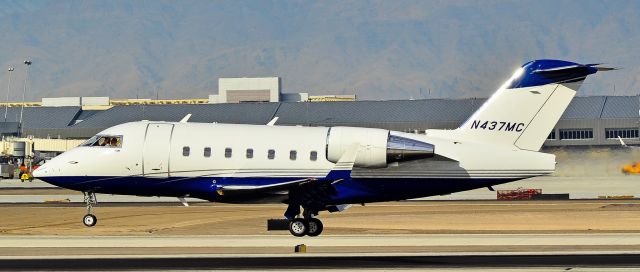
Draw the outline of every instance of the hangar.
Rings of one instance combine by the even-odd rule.
[[[263,102],[207,104],[159,104],[145,103],[129,105],[116,105],[104,110],[95,110],[80,106],[45,106],[24,108],[22,128],[19,123],[20,107],[6,107],[6,119],[0,124],[0,132],[4,137],[20,135],[37,138],[85,139],[108,127],[126,122],[143,120],[162,121],[178,121],[188,113],[193,113],[191,121],[196,122],[240,123],[245,124],[265,124],[277,116],[279,125],[340,126],[374,127],[423,134],[425,129],[454,129],[466,120],[486,99],[434,99],[412,100],[314,102]],[[640,144],[639,124],[640,96],[593,96],[591,97],[575,97],[546,141],[545,146],[604,146],[619,145],[618,135],[628,144]]]

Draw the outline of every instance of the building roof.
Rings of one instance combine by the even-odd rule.
[[[190,113],[192,114],[190,121],[197,122],[210,122],[231,123],[254,124],[266,124],[272,117],[277,109],[278,103],[243,103],[239,104],[215,104],[193,105],[146,105],[124,106],[116,106],[102,112],[93,115],[78,123],[73,127],[84,128],[90,127],[95,128],[105,128],[127,122],[144,120],[159,121],[179,121],[186,115]]]
[[[487,99],[433,99],[427,100],[361,101],[331,102],[289,102],[267,103],[213,104],[146,105],[115,106],[104,111],[83,110],[79,107],[24,107],[23,126],[29,133],[66,134],[83,131],[82,136],[122,123],[141,120],[164,121],[179,121],[187,114],[192,113],[190,121],[251,124],[265,124],[277,115],[280,119],[277,124],[290,125],[357,125],[377,127],[391,127],[395,124],[420,123],[425,124],[446,123],[448,127],[461,123],[484,103]],[[574,98],[561,118],[563,120],[628,118],[639,118],[640,96],[595,96]],[[20,107],[7,109],[7,122],[18,122],[20,113]],[[0,108],[0,119],[4,116]],[[14,125],[7,127],[10,131]]]
[[[281,103],[276,114],[279,118],[279,123],[286,124],[329,124],[352,123],[377,123],[441,121],[455,121],[464,120],[483,104],[484,99],[467,99],[463,100],[443,99],[434,99],[432,100],[413,100],[379,101],[327,102]]]
[[[23,113],[23,128],[59,128],[66,127],[73,123],[75,118],[81,109],[80,107],[25,107]],[[20,115],[21,107],[12,107],[7,109],[7,117],[6,122],[20,122]],[[0,109],[0,120],[4,122],[4,109]]]
[[[614,118],[640,118],[640,96],[610,96],[606,98],[606,103],[605,103],[600,117],[605,119]]]
[[[572,119],[595,119],[599,118],[605,103],[606,97],[604,96],[595,96],[591,97],[575,97],[570,103],[567,109],[561,117],[561,120]]]
[[[4,135],[8,134],[15,135],[13,134],[18,134],[20,130],[20,126],[18,122],[0,122],[0,134]]]

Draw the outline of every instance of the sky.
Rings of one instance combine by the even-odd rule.
[[[503,0],[447,1],[215,1],[192,0],[170,1],[7,0],[0,2],[0,32],[4,40],[0,45],[0,65],[16,67],[11,74],[11,101],[20,101],[27,70],[23,62],[27,57],[33,61],[26,96],[28,100],[39,100],[43,97],[75,96],[109,96],[113,98],[204,98],[217,92],[217,78],[222,77],[280,76],[284,93],[307,92],[313,95],[328,94],[355,94],[361,99],[379,100],[398,99],[488,97],[521,65],[532,59],[560,59],[582,63],[602,62],[623,69],[589,77],[578,95],[637,95],[640,91],[640,1],[509,1]],[[0,91],[8,85],[9,73],[5,70],[0,76]]]

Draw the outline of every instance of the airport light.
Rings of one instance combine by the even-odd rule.
[[[9,66],[8,69],[8,85],[7,90],[6,101],[4,117],[4,121],[6,122],[8,110],[9,98],[11,82],[11,76],[14,69],[12,66]]]
[[[27,88],[29,72],[32,61],[28,59],[27,58],[24,62],[24,63],[27,67],[25,74],[25,79],[22,97],[22,103],[21,107],[19,123],[20,123],[20,130],[22,133],[22,127],[23,113],[25,101],[25,96]]]

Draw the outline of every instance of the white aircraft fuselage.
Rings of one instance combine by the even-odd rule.
[[[242,192],[259,195],[251,191],[297,180],[321,179],[327,176],[337,162],[337,158],[331,161],[329,150],[346,148],[350,144],[359,142],[363,136],[371,143],[361,146],[355,161],[356,166],[363,166],[354,170],[349,181],[336,184],[337,193],[331,197],[329,205],[396,200],[452,193],[458,191],[484,187],[525,178],[553,173],[555,161],[554,155],[501,146],[484,144],[377,129],[338,127],[311,127],[158,122],[142,121],[113,126],[97,135],[109,137],[120,137],[121,147],[91,146],[90,142],[62,154],[38,169],[38,177],[55,185],[74,190],[99,193],[156,196],[192,197],[221,202],[252,202],[251,198],[244,197]],[[428,158],[400,162],[387,166],[387,135],[392,135],[434,145],[434,154]],[[282,202],[281,191],[262,190],[260,197],[273,196],[273,201]],[[232,193],[225,194],[225,189],[230,187]],[[335,131],[346,132],[336,137]]]

